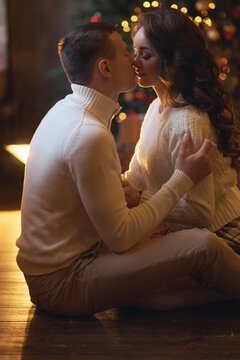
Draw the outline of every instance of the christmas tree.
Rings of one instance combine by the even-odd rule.
[[[137,1],[119,0],[115,2],[111,0],[89,0],[89,5],[88,10],[82,11],[74,17],[78,23],[82,23],[92,21],[103,21],[118,25],[119,30],[125,42],[131,46],[131,39],[130,35],[131,27],[136,23],[141,12],[152,11],[160,7],[171,7],[176,8],[185,13],[204,31],[209,47],[214,54],[220,70],[220,77],[233,97],[234,108],[237,120],[240,121],[240,15],[240,6],[239,1],[229,0],[204,0],[192,1],[188,0],[176,1]],[[135,90],[121,95],[119,101],[122,106],[122,111],[113,123],[112,131],[117,137],[118,129],[118,123],[125,119],[129,115],[136,120],[141,121],[148,106],[155,97],[154,93],[150,90],[141,88],[137,86]]]

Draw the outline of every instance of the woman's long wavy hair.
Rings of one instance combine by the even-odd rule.
[[[195,106],[208,113],[211,122],[217,132],[219,140],[218,146],[224,155],[232,158],[232,166],[236,169],[240,169],[240,133],[237,127],[236,120],[232,108],[232,102],[231,97],[226,91],[222,83],[219,79],[219,70],[216,62],[207,47],[205,39],[201,30],[185,15],[180,11],[169,8],[143,14],[133,32],[134,34],[139,28],[144,27],[145,34],[156,53],[160,55],[161,60],[159,68],[159,76],[166,80],[170,80],[172,84],[167,95],[171,100],[172,105],[176,107],[181,107],[190,104]],[[177,90],[181,92],[185,102],[180,104],[173,100]]]

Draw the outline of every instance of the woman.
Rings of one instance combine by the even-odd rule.
[[[191,133],[192,143],[192,151],[196,151],[201,145],[206,136],[218,145],[218,156],[215,171],[198,184],[186,195],[182,198],[166,219],[171,229],[176,230],[195,227],[207,228],[221,236],[236,250],[240,244],[240,235],[238,229],[240,225],[240,192],[237,186],[237,171],[239,164],[239,143],[240,139],[231,105],[230,98],[219,81],[217,65],[207,47],[202,32],[189,18],[180,11],[171,8],[143,14],[137,26],[134,30],[134,44],[135,56],[134,65],[139,85],[143,87],[152,87],[156,93],[157,97],[150,106],[145,117],[139,140],[126,177],[130,184],[139,191],[144,191],[143,199],[155,193],[169,178],[174,170],[176,158],[183,133]]]

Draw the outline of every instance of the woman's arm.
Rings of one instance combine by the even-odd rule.
[[[192,189],[187,194],[183,196],[178,203],[166,218],[165,221],[174,224],[174,229],[178,229],[182,228],[181,223],[185,227],[207,227],[211,225],[215,210],[215,198],[214,179],[213,174],[210,174],[200,182],[194,185]],[[176,160],[181,138],[185,132],[190,134],[192,140],[192,144],[189,148],[190,153],[198,150],[206,137],[216,142],[216,136],[212,128],[207,114],[199,111],[192,107],[190,107],[176,112],[167,128],[169,139],[169,151],[171,152],[172,162],[175,167]]]

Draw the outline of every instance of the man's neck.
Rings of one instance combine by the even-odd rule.
[[[88,85],[87,86],[93,89],[98,91],[111,99],[117,103],[120,94],[116,90],[114,91],[109,85],[105,85],[99,86],[100,85],[96,82],[93,82]]]

